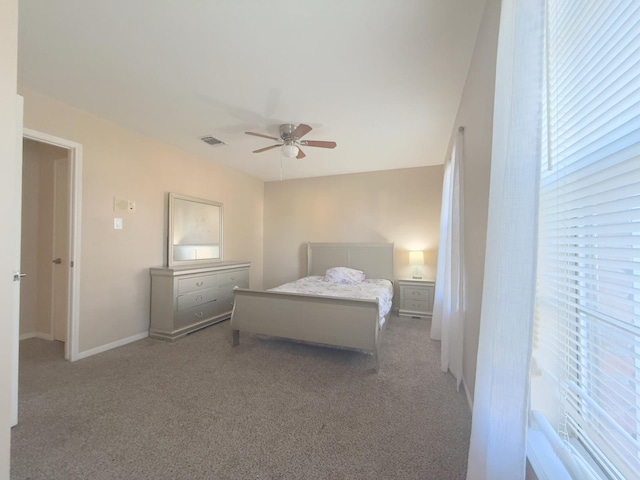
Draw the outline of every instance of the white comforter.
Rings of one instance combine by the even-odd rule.
[[[387,313],[391,310],[393,295],[393,285],[389,280],[383,279],[367,279],[363,282],[355,284],[342,284],[332,283],[325,281],[323,276],[308,276],[292,282],[281,285],[269,290],[291,293],[298,293],[325,296],[330,296],[361,299],[377,299],[379,307],[379,312],[380,318],[379,323],[381,327],[384,324]]]

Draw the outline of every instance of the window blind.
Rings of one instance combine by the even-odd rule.
[[[539,234],[534,351],[535,365],[541,369],[544,381],[532,380],[532,408],[539,409],[554,428],[577,464],[570,468],[574,476],[586,474],[608,478],[640,478],[640,4],[637,0],[603,1],[548,0],[546,34],[547,55],[544,130],[547,134],[542,151],[539,205]]]

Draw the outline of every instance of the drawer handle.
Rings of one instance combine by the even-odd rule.
[[[200,311],[202,312],[198,312],[193,315],[198,318],[199,318],[203,316],[204,314],[204,312]]]
[[[201,282],[197,282],[196,285],[198,287],[202,286],[203,284],[204,286],[204,281],[199,281]]]
[[[195,301],[200,301],[204,298],[203,297],[202,295],[197,295],[199,296],[195,297]]]

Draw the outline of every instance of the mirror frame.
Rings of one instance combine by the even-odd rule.
[[[170,192],[168,206],[168,225],[167,248],[167,267],[192,266],[219,263],[223,261],[223,203],[176,193]],[[218,208],[219,216],[219,243],[214,243],[210,246],[218,245],[219,255],[215,257],[187,259],[177,259],[174,251],[174,247],[179,244],[173,244],[174,232],[179,229],[189,229],[184,224],[188,221],[180,215],[180,209],[177,208],[177,202],[190,202],[199,206],[208,206],[212,207],[211,214],[213,215],[214,209]]]

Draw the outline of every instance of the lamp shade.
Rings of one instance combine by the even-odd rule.
[[[412,265],[424,265],[424,256],[422,251],[412,251],[410,252],[409,253],[409,264]]]
[[[281,149],[283,155],[288,158],[294,158],[298,155],[299,149],[296,145],[286,144],[284,144]]]

